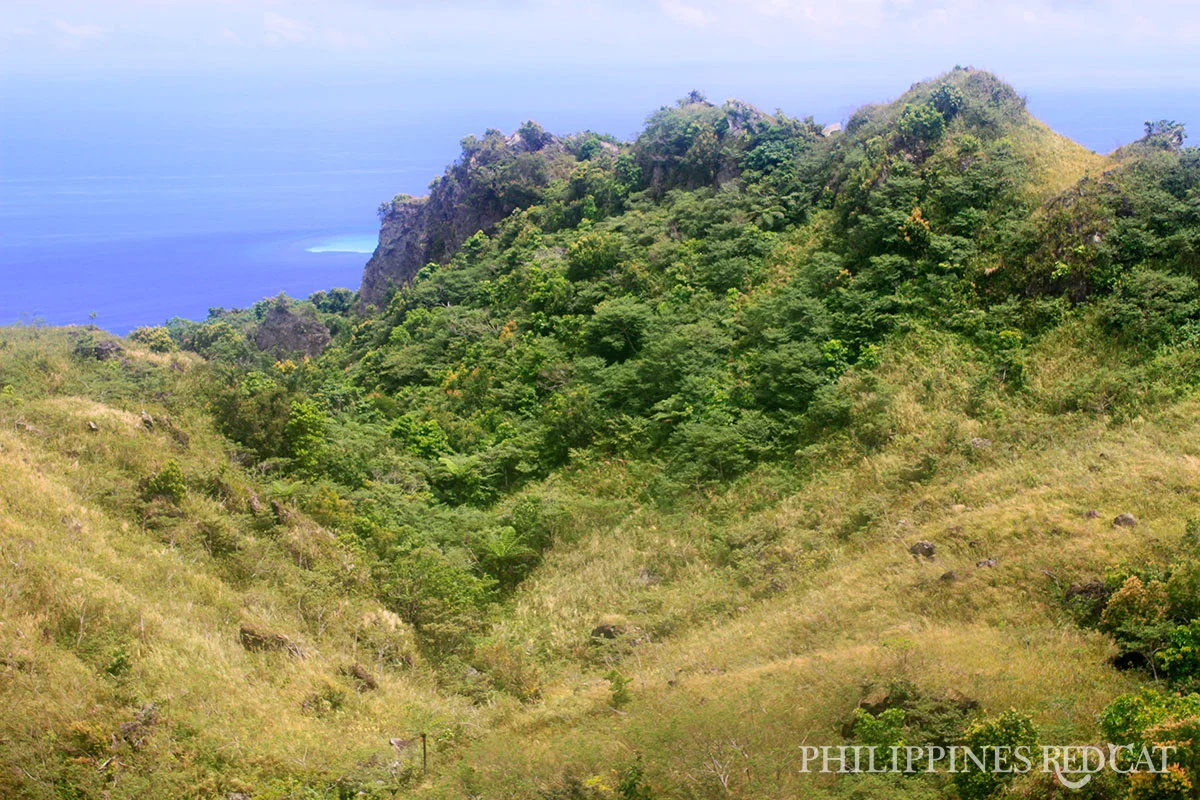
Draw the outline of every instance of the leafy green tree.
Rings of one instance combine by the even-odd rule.
[[[1194,278],[1150,269],[1138,269],[1120,282],[1112,296],[1104,303],[1102,318],[1106,327],[1130,345],[1144,345],[1152,348],[1170,340],[1188,323],[1200,319],[1200,287]]]
[[[648,306],[630,297],[621,297],[601,302],[595,309],[591,318],[585,325],[584,335],[590,351],[611,363],[619,363],[633,356],[643,345],[653,321],[653,312]]]
[[[284,428],[284,439],[287,453],[299,470],[312,474],[325,449],[328,419],[320,404],[312,400],[296,400],[291,403],[287,422]]]
[[[945,125],[945,115],[933,104],[908,105],[902,113],[897,124],[897,129],[901,135],[914,142],[929,143],[934,142],[942,136]]]
[[[611,234],[601,233],[591,233],[582,236],[567,246],[568,266],[567,276],[572,282],[593,278],[609,270],[616,268],[621,258],[622,247],[619,238]]]

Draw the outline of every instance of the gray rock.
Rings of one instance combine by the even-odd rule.
[[[300,354],[310,357],[320,355],[332,340],[328,330],[320,321],[311,306],[295,306],[282,298],[276,298],[255,331],[254,340],[259,350],[279,355]]]
[[[613,640],[625,633],[624,627],[618,625],[607,623],[603,623],[594,627],[591,633],[591,639],[602,639]]]
[[[648,568],[641,568],[637,581],[640,585],[649,586],[660,584],[662,580],[660,576],[652,570]]]
[[[936,547],[933,543],[925,540],[921,540],[912,545],[909,549],[910,554],[917,558],[924,558],[931,561],[934,557]]]
[[[1119,527],[1136,527],[1137,521],[1133,515],[1129,513],[1122,513],[1115,518],[1112,525]]]
[[[976,562],[976,568],[994,568],[997,564],[997,560],[993,558],[989,558]]]

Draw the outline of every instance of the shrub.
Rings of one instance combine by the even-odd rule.
[[[1155,654],[1156,666],[1166,678],[1176,683],[1183,683],[1195,681],[1200,678],[1200,619],[1194,619],[1189,624],[1177,626],[1167,633],[1165,646]]]
[[[397,419],[391,429],[390,436],[404,444],[413,455],[428,459],[435,459],[439,456],[450,451],[449,443],[445,433],[436,420],[419,420],[411,414],[405,414]]]
[[[903,111],[897,124],[897,128],[901,134],[907,138],[916,142],[933,142],[940,138],[944,130],[945,118],[939,110],[930,103],[918,105],[908,105]]]
[[[965,98],[963,94],[957,87],[950,84],[945,83],[936,88],[931,97],[930,104],[948,120],[954,117],[963,106],[965,102]]]
[[[147,482],[146,491],[147,495],[152,498],[159,497],[168,499],[177,504],[181,502],[186,495],[187,488],[181,467],[175,459],[169,459],[158,472],[151,476]]]
[[[1019,746],[1035,750],[1038,745],[1037,732],[1031,720],[1011,709],[996,717],[978,721],[968,726],[963,735],[963,745],[971,749],[982,758],[985,765],[992,765],[997,757],[997,748],[1010,748],[1006,752],[1010,754]],[[981,769],[968,759],[963,771],[956,773],[953,779],[962,800],[980,800],[992,796],[1013,778],[1013,773]]]
[[[1116,698],[1105,708],[1100,717],[1101,727],[1107,739],[1115,743],[1132,745],[1134,749],[1167,745],[1175,747],[1170,756],[1170,771],[1164,774],[1136,773],[1129,777],[1129,797],[1141,800],[1164,800],[1177,797],[1193,797],[1190,791],[1200,769],[1200,694],[1173,695],[1144,687],[1140,692],[1125,694]],[[1126,753],[1120,762],[1123,768],[1131,767],[1131,757]]]
[[[573,281],[587,280],[616,267],[621,258],[621,243],[614,235],[602,233],[592,233],[583,235],[567,247],[568,265],[567,277]]]
[[[434,547],[422,547],[407,554],[398,556],[382,577],[384,582],[383,593],[385,603],[439,651],[452,652],[466,643],[466,637],[482,625],[482,611],[492,597],[493,581],[489,578],[481,578]]]
[[[609,681],[610,687],[610,692],[609,703],[615,708],[620,708],[628,704],[632,698],[628,688],[630,680],[618,671],[614,669],[609,671],[604,678]]]
[[[620,297],[604,301],[597,305],[591,318],[585,326],[584,335],[591,352],[613,364],[624,361],[640,350],[653,319],[653,313],[649,307],[629,297]]]
[[[1199,288],[1195,280],[1189,277],[1151,269],[1138,269],[1119,283],[1111,297],[1102,306],[1103,325],[1127,344],[1155,347],[1173,339],[1179,329],[1200,315],[1200,302],[1196,300]]]
[[[173,352],[178,349],[168,329],[162,326],[140,327],[133,330],[129,335],[130,340],[147,346],[150,351],[157,353],[164,353]]]
[[[892,747],[901,747],[905,745],[904,730],[906,712],[901,708],[890,708],[882,711],[876,716],[859,707],[855,711],[854,738],[865,746],[886,750]]]

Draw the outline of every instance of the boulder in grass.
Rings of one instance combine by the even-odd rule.
[[[300,646],[285,635],[258,629],[243,623],[239,630],[239,641],[246,650],[253,652],[261,652],[282,651],[295,658],[303,658],[304,654]]]
[[[931,542],[925,540],[921,540],[912,545],[909,549],[910,554],[917,558],[924,558],[927,560],[933,560],[936,549],[936,546]]]

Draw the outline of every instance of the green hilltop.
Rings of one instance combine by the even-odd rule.
[[[653,113],[632,143],[592,133],[556,137],[536,125],[464,139],[462,157],[419,198],[402,196],[381,206],[382,237],[358,292],[336,289],[137,330],[124,340],[89,327],[0,329],[0,795],[36,798],[812,798],[1060,797],[1053,775],[813,775],[800,772],[801,745],[1182,743],[1168,775],[1100,775],[1081,798],[1191,798],[1200,790],[1200,241],[1200,157],[1176,122],[1147,122],[1145,138],[1102,157],[1033,120],[1015,90],[987,72],[958,67],[891,102],[857,110],[842,130],[694,93]]]

